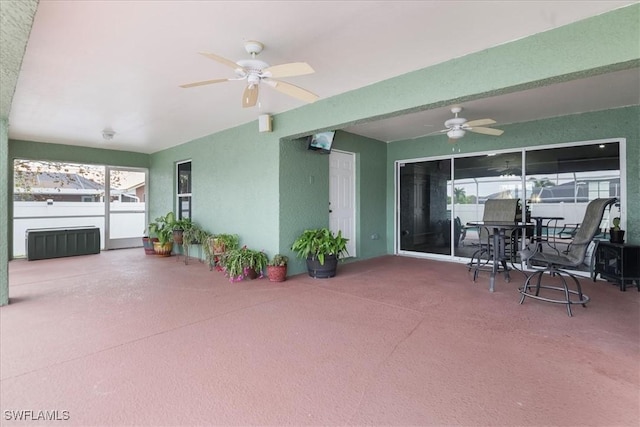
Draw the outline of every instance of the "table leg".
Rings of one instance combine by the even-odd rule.
[[[538,250],[542,253],[542,220],[541,218],[537,218],[535,219],[536,223],[536,245],[538,246]],[[525,230],[525,235],[526,233],[526,228]]]
[[[493,252],[492,256],[493,262],[492,269],[490,277],[490,289],[489,287],[490,292],[494,292],[495,280],[498,268],[500,264],[500,238],[498,230],[494,229],[493,236]]]

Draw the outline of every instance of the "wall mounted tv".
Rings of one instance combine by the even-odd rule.
[[[335,131],[326,131],[317,133],[308,137],[308,149],[317,151],[326,154],[330,153],[334,138],[335,134]]]

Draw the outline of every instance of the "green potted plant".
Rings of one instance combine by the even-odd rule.
[[[147,229],[146,228],[143,232],[142,243],[143,241],[143,247],[146,255],[155,255],[155,252],[153,244],[154,242],[158,241],[158,237],[152,237],[150,234],[152,233]]]
[[[183,236],[184,232],[192,228],[194,224],[190,218],[182,218],[177,220],[176,220],[171,224],[172,230],[172,235],[174,243],[179,245],[183,245]]]
[[[183,248],[184,253],[186,256],[185,260],[185,264],[188,263],[189,253],[189,249],[190,245],[202,245],[207,239],[211,235],[194,222],[191,222],[191,226],[184,230],[182,234]],[[174,237],[175,235],[175,229],[174,231]]]
[[[624,243],[624,237],[625,231],[620,228],[620,217],[615,217],[612,221],[612,226],[610,229],[610,243],[617,243],[621,244]]]
[[[267,267],[267,274],[270,282],[282,282],[286,280],[287,270],[288,257],[281,254],[276,254],[268,264]]]
[[[268,262],[268,258],[264,252],[250,249],[245,246],[239,249],[234,249],[226,253],[223,260],[224,270],[226,274],[232,282],[240,281],[247,277],[254,279],[258,277],[262,277],[262,273]]]
[[[327,228],[319,228],[306,230],[293,242],[291,249],[301,258],[306,259],[309,276],[316,278],[329,278],[335,276],[339,259],[348,255],[346,247],[348,240],[342,236],[339,230],[336,236]]]
[[[149,229],[150,235],[154,235],[158,240],[153,243],[155,253],[162,256],[170,256],[173,248],[173,226],[175,222],[175,216],[173,212],[169,212],[164,216],[157,217],[153,222],[149,224]]]
[[[239,247],[239,239],[238,235],[221,233],[222,234],[211,234],[202,242],[205,255],[211,269],[215,266],[219,264],[226,253]]]

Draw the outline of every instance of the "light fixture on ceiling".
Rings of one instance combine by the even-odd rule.
[[[455,129],[452,129],[447,132],[447,136],[451,139],[458,139],[462,138],[465,134],[466,133],[465,130],[457,128],[453,128]]]
[[[116,132],[111,129],[104,129],[102,133],[103,139],[109,141],[113,139],[116,133]]]

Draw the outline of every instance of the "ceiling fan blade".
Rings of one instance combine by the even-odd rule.
[[[297,62],[295,63],[290,63],[272,66],[268,67],[263,70],[263,75],[266,77],[280,78],[304,75],[314,73],[314,69],[307,63],[303,62]]]
[[[229,81],[231,79],[212,79],[214,80],[209,80],[185,84],[179,86],[183,88],[188,88],[205,85],[223,82]]]
[[[425,135],[422,136],[429,136],[431,135],[444,133],[449,131],[449,129],[443,129],[441,130],[435,131],[428,133]]]
[[[484,126],[494,124],[496,123],[496,121],[492,119],[487,118],[485,119],[481,119],[469,121],[464,124],[464,126],[472,127],[475,126]]]
[[[249,84],[245,89],[243,93],[242,106],[244,108],[252,107],[256,105],[258,97],[258,93],[259,93],[257,84]]]
[[[219,56],[215,54],[204,52],[199,52],[199,54],[214,60],[220,63],[228,66],[234,69],[241,69],[243,68],[236,63],[223,57]]]
[[[297,98],[306,102],[311,103],[315,102],[319,97],[313,93],[305,89],[299,87],[292,84],[280,81],[267,79],[263,81],[271,86],[275,89],[287,95]]]
[[[503,130],[491,128],[483,127],[475,127],[466,129],[472,132],[489,135],[495,136],[499,136],[503,134],[504,132]]]

